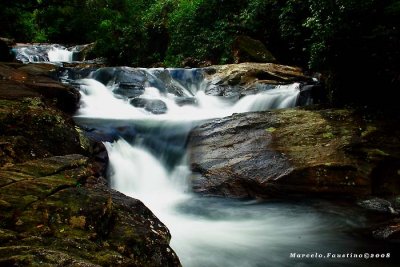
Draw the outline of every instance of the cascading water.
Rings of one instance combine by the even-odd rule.
[[[337,217],[338,210],[328,204],[324,207],[325,212],[323,216],[313,206],[322,202],[311,202],[306,204],[272,202],[262,203],[254,201],[238,201],[201,197],[190,193],[190,172],[186,157],[186,140],[190,129],[207,119],[228,116],[233,113],[264,110],[274,108],[286,108],[295,106],[299,91],[299,84],[280,86],[235,100],[206,95],[205,88],[210,85],[198,77],[198,70],[170,70],[116,69],[95,71],[88,79],[78,81],[81,85],[81,107],[76,115],[77,122],[91,129],[90,134],[96,138],[111,141],[105,143],[109,156],[109,178],[112,187],[125,194],[142,200],[170,229],[172,237],[171,246],[179,256],[184,267],[204,267],[231,266],[247,267],[266,266],[355,266],[342,259],[316,260],[290,258],[290,253],[331,252],[341,252],[356,251],[358,245],[343,234],[342,229],[351,229],[352,224],[362,224],[362,220],[357,222],[348,222],[346,214]],[[325,210],[334,209],[333,215]]]
[[[40,62],[73,62],[73,54],[75,53],[62,46],[58,45],[24,45],[22,46],[17,46],[12,49],[16,56],[16,59],[21,61],[25,63]]]
[[[50,62],[72,62],[73,60],[73,52],[66,49],[67,48],[61,47],[52,47],[48,52],[48,57]]]

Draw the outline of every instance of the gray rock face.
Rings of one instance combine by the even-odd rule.
[[[361,117],[348,110],[283,110],[267,112],[239,114],[207,123],[193,130],[189,139],[191,169],[197,174],[193,177],[194,191],[206,194],[233,197],[259,197],[263,198],[292,195],[317,195],[321,196],[336,195],[354,196],[370,194],[386,184],[393,184],[390,188],[385,188],[387,194],[398,194],[399,187],[396,170],[400,168],[399,146],[396,127],[392,124],[378,126],[379,120],[363,121]],[[384,163],[389,165],[383,170],[379,167]]]
[[[130,104],[136,107],[143,108],[148,111],[154,114],[165,114],[167,111],[167,107],[165,103],[161,100],[153,99],[139,98],[135,98],[131,100],[130,99]]]

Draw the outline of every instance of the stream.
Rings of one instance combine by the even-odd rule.
[[[268,87],[253,95],[224,97],[207,95],[207,91],[212,85],[205,80],[201,69],[136,69],[125,67],[97,69],[83,79],[73,80],[67,72],[61,79],[80,87],[81,97],[80,107],[74,118],[77,123],[87,130],[89,137],[103,141],[109,155],[108,179],[111,187],[129,196],[139,199],[167,226],[171,233],[171,245],[185,267],[209,267],[318,266],[377,266],[378,261],[358,258],[359,254],[389,252],[378,243],[364,242],[355,230],[367,225],[367,218],[360,209],[350,207],[344,203],[317,199],[297,200],[236,200],[202,196],[191,192],[191,172],[188,163],[187,139],[191,129],[211,119],[225,117],[233,114],[283,108],[292,108],[296,106],[300,90],[300,83]],[[45,61],[71,61],[72,57],[62,48],[50,48]],[[41,61],[25,48],[25,57],[34,61]],[[299,258],[292,253],[304,253],[315,254],[316,258],[307,257]],[[332,254],[351,254],[351,258],[333,257]]]

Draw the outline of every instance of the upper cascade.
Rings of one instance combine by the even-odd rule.
[[[180,69],[170,68],[166,69],[156,68],[152,69],[121,67],[107,67],[94,70],[88,78],[77,81],[80,86],[82,97],[82,105],[77,115],[79,117],[103,117],[125,119],[145,119],[183,121],[202,120],[228,116],[235,113],[283,108],[289,108],[310,103],[309,95],[300,96],[304,84],[297,82],[287,84],[264,86],[259,86],[250,94],[245,88],[238,86],[223,86],[224,92],[231,91],[226,94],[215,94],[221,89],[221,85],[213,82],[207,75],[205,69]],[[66,72],[62,78],[66,81],[74,79],[69,77],[70,73]]]
[[[40,62],[72,62],[75,53],[73,48],[67,48],[63,46],[55,44],[39,44],[37,45],[19,45],[15,46],[12,50],[15,55],[16,59],[22,61],[23,63]]]

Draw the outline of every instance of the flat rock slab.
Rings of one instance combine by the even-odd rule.
[[[193,187],[196,192],[206,194],[239,198],[252,197],[266,198],[302,195],[323,196],[335,195],[350,196],[368,195],[372,193],[389,194],[399,194],[400,190],[399,176],[400,162],[400,132],[395,119],[391,120],[387,118],[383,124],[379,118],[369,119],[350,110],[340,109],[317,110],[293,109],[255,113],[239,114],[207,123],[194,129],[191,134],[189,141],[191,167],[194,172]]]

